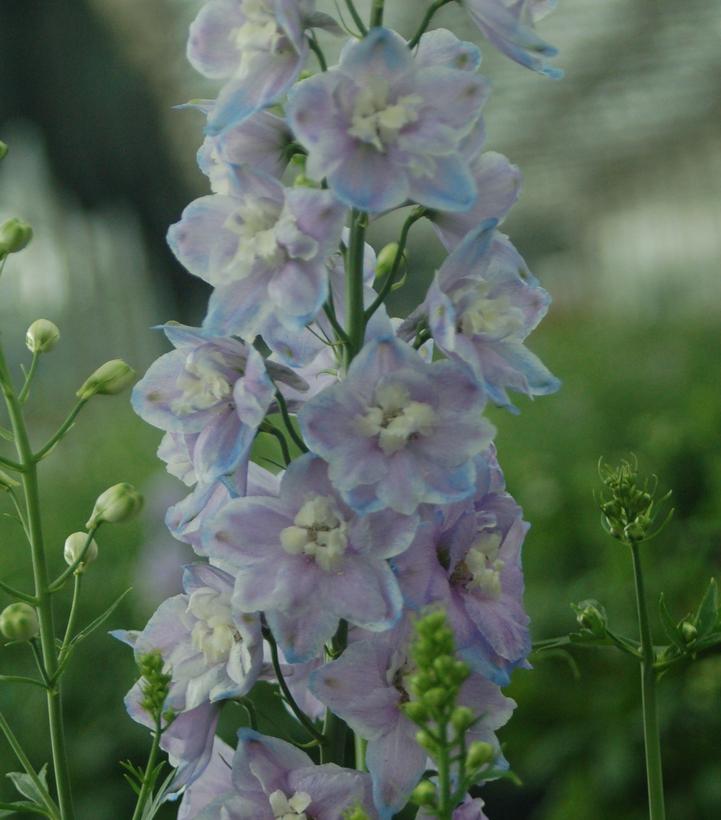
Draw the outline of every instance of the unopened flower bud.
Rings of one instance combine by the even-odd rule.
[[[412,721],[419,724],[425,723],[430,717],[427,708],[421,703],[417,701],[411,701],[402,705],[402,708],[407,717]]]
[[[481,768],[492,761],[494,757],[494,750],[490,743],[480,741],[475,741],[469,747],[466,760],[468,768],[472,770]]]
[[[413,803],[420,806],[429,807],[434,805],[436,800],[436,788],[429,780],[422,780],[415,788],[412,793],[410,798]]]
[[[437,745],[431,734],[425,730],[421,730],[416,733],[416,741],[422,748],[431,753],[435,750]]]
[[[103,523],[118,523],[128,521],[139,512],[143,505],[143,498],[133,485],[126,483],[120,483],[111,487],[101,494],[96,501],[92,514],[85,527],[89,530]]]
[[[65,540],[64,549],[64,556],[66,563],[70,566],[74,564],[81,556],[88,540],[88,534],[84,532],[77,532],[72,534]],[[82,572],[86,566],[96,560],[98,555],[98,545],[93,538],[89,544],[83,558],[82,562],[78,567],[76,572]]]
[[[685,620],[681,625],[681,633],[685,643],[690,644],[696,639],[698,635],[698,631],[694,624]]]
[[[0,615],[0,631],[5,638],[12,641],[29,641],[39,634],[39,624],[35,609],[27,603],[21,602],[16,602],[5,608]]]
[[[130,366],[120,359],[116,359],[107,362],[99,367],[83,384],[76,394],[80,399],[87,400],[96,394],[105,395],[115,395],[121,392],[131,384],[135,377],[135,372]]]
[[[4,159],[8,152],[8,147],[4,142],[0,141],[0,160]]]
[[[1,470],[0,471],[0,491],[9,491],[21,485],[16,481],[10,476]]]
[[[16,253],[23,250],[27,246],[31,240],[33,235],[33,231],[30,225],[23,221],[17,218],[11,218],[0,226],[0,257],[12,253]]]
[[[597,601],[589,599],[571,605],[575,609],[578,624],[584,629],[592,633],[596,637],[601,638],[606,636],[607,616],[604,607]]]
[[[448,689],[440,687],[434,687],[424,693],[423,697],[423,702],[432,708],[438,709],[445,705],[453,694]]]
[[[394,266],[400,247],[396,241],[385,246],[379,253],[377,257],[376,268],[376,277],[380,278],[388,275]]]
[[[453,711],[451,715],[451,723],[458,734],[460,734],[467,730],[475,721],[475,716],[473,712],[470,708],[463,706],[457,706]]]
[[[50,352],[56,345],[60,337],[60,332],[57,326],[52,322],[46,319],[37,319],[28,328],[26,334],[26,347],[33,353],[43,353]]]

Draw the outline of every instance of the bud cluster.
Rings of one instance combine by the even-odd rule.
[[[153,720],[157,725],[163,721],[167,723],[171,722],[174,716],[172,712],[164,710],[165,705],[169,692],[172,679],[172,673],[164,671],[164,662],[160,651],[153,651],[141,657],[138,662],[138,666],[141,677],[140,685],[142,696],[140,704],[143,709]]]

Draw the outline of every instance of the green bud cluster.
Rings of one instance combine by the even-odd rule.
[[[457,704],[461,688],[470,675],[470,666],[457,658],[453,631],[448,627],[445,612],[438,610],[425,616],[416,623],[417,638],[411,648],[411,655],[418,669],[409,681],[413,699],[402,706],[407,717],[420,727],[415,737],[418,743],[438,765],[439,773],[444,765],[448,770],[453,760],[458,767],[457,787],[451,801],[454,805],[461,800],[468,786],[479,779],[482,770],[493,761],[495,754],[493,747],[489,743],[474,742],[466,749],[466,733],[479,719],[470,708]],[[429,780],[422,780],[414,790],[410,798],[415,804],[433,812],[448,811],[450,807],[442,806],[438,786]],[[447,780],[451,772],[447,770],[444,776]]]
[[[163,721],[170,723],[174,716],[172,712],[163,708],[169,692],[172,676],[169,672],[164,672],[164,663],[160,650],[156,650],[141,657],[138,663],[139,670],[141,675],[141,689],[142,693],[141,706],[155,722],[159,724]]]
[[[575,604],[570,604],[576,613],[577,622],[584,631],[591,633],[594,637],[603,638],[606,636],[608,620],[605,609],[599,602],[593,599],[588,599]]]
[[[624,460],[615,469],[600,463],[599,473],[605,489],[599,500],[604,526],[613,537],[625,543],[637,543],[652,538],[650,531],[658,514],[657,505],[668,499],[670,492],[657,501],[655,497],[657,488],[657,481],[655,476],[641,480],[638,474],[637,463]]]

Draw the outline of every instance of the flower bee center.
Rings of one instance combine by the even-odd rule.
[[[501,594],[501,575],[505,562],[499,558],[499,554],[502,538],[498,532],[480,531],[476,540],[467,553],[464,560],[457,565],[450,579],[453,585],[463,585],[467,590],[478,589],[487,597],[497,600]]]
[[[282,205],[266,199],[245,199],[228,219],[225,226],[239,237],[237,252],[230,267],[235,273],[248,274],[257,259],[270,264],[282,261],[283,251],[278,242],[277,232],[281,219]]]
[[[277,820],[312,820],[306,812],[312,801],[311,796],[305,792],[296,792],[289,798],[282,790],[278,789],[269,795],[270,806],[273,813],[273,817]]]
[[[280,537],[283,549],[289,554],[310,556],[324,571],[331,571],[338,566],[347,547],[347,523],[343,518],[332,498],[323,496],[315,496],[304,503],[295,517],[293,525],[282,530]]]
[[[391,657],[389,666],[386,672],[386,682],[400,693],[400,703],[406,703],[411,700],[410,687],[410,677],[417,671],[415,666],[409,657],[403,652],[396,650]]]
[[[399,133],[406,125],[416,122],[419,118],[419,111],[423,103],[423,98],[416,94],[402,95],[394,102],[389,101],[390,89],[388,81],[380,77],[374,77],[359,90],[354,103],[349,134],[373,146],[380,152],[384,152],[387,145],[395,141]]]
[[[386,455],[390,455],[404,448],[408,442],[430,434],[433,430],[437,415],[429,404],[410,400],[409,392],[404,387],[397,385],[387,385],[377,389],[375,393],[375,404],[368,408],[365,414],[358,418],[358,427],[362,435],[370,437],[378,436],[378,444]]]
[[[192,645],[203,654],[207,665],[215,665],[227,662],[233,646],[243,640],[233,621],[229,597],[210,588],[201,588],[191,592],[186,610],[197,619],[191,632]]]
[[[228,363],[224,355],[219,351],[210,351],[201,349],[191,352],[186,359],[183,369],[177,379],[177,386],[183,393],[171,403],[171,410],[179,415],[186,415],[211,408],[229,399],[232,393],[232,388],[229,380],[223,371],[228,368]]]
[[[524,324],[524,317],[521,309],[511,304],[509,299],[506,295],[494,298],[487,298],[486,294],[482,292],[461,314],[458,324],[458,331],[466,336],[485,335],[500,338],[511,335],[521,329]]]
[[[267,53],[281,55],[290,49],[290,43],[283,29],[279,26],[275,15],[266,0],[244,0],[242,9],[245,19],[241,25],[230,30],[229,36],[240,54],[240,60],[237,70],[237,76],[244,77],[252,74],[258,61]]]

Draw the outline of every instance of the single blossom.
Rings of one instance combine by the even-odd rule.
[[[232,567],[236,577],[233,604],[245,612],[263,611],[286,657],[293,663],[310,660],[335,633],[340,618],[372,630],[385,630],[394,624],[401,615],[401,598],[397,582],[386,560],[402,552],[411,543],[417,524],[416,516],[399,516],[387,510],[358,518],[345,504],[328,477],[327,464],[310,453],[292,462],[281,481],[278,497],[245,497],[228,502],[217,515],[207,521],[202,537],[205,550],[211,559]]]
[[[284,94],[297,79],[308,54],[309,46],[304,32],[314,8],[314,0],[211,0],[203,6],[190,27],[186,56],[195,69],[208,78],[227,80],[209,117],[208,127],[209,133],[217,133],[272,103]]]
[[[428,363],[414,348],[395,338],[384,338],[368,343],[353,361],[344,380],[328,388],[308,402],[299,413],[301,428],[309,448],[328,462],[330,479],[349,505],[363,513],[389,507],[399,513],[412,514],[421,503],[443,504],[464,499],[473,494],[475,478],[474,456],[488,448],[494,429],[481,415],[485,396],[466,366],[450,361]]]
[[[177,820],[196,820],[203,810],[215,800],[219,794],[225,794],[232,790],[231,770],[234,751],[229,745],[216,736],[213,742],[211,757],[207,766],[201,775],[184,791],[178,811]]]
[[[400,706],[413,698],[408,681],[416,669],[409,655],[408,644],[411,632],[407,618],[394,631],[352,643],[338,659],[323,666],[311,676],[311,691],[336,714],[346,721],[352,730],[368,741],[366,761],[373,780],[373,795],[380,817],[387,820],[402,808],[427,766],[427,754],[416,742],[418,727],[405,716]],[[495,732],[510,719],[515,703],[501,694],[500,689],[481,675],[474,673],[464,682],[459,695],[459,704],[469,707],[480,719],[467,734],[469,741],[480,740],[491,743],[497,752],[500,766],[504,764]]]
[[[175,471],[189,475],[185,457],[191,458],[195,477],[200,483],[210,484],[221,476],[233,474],[247,462],[251,446],[259,426],[273,404],[275,391],[274,380],[292,384],[298,390],[306,386],[291,370],[275,363],[266,363],[255,349],[235,339],[215,336],[207,331],[176,324],[168,324],[163,329],[176,349],[160,357],[135,387],[132,400],[135,411],[147,422],[166,431],[188,437],[171,447],[171,439],[166,440],[164,450]]]
[[[154,651],[159,651],[172,679],[165,707],[178,713],[190,711],[203,704],[246,695],[257,680],[261,670],[263,655],[260,622],[257,614],[242,612],[232,605],[233,578],[219,569],[203,564],[186,567],[183,580],[184,593],[166,600],[153,615],[143,631],[137,632],[117,631],[114,636],[132,645],[137,660]]]
[[[334,764],[315,765],[308,755],[288,742],[247,729],[241,729],[238,734],[238,745],[232,764],[232,789],[218,797],[197,816],[197,820],[340,820],[346,810],[357,806],[365,810],[372,820],[377,818],[371,800],[369,776],[364,773],[342,768]]]
[[[506,391],[510,389],[532,396],[549,394],[557,390],[560,383],[534,354],[525,347],[524,341],[546,313],[551,298],[529,271],[522,257],[505,236],[495,231],[496,220],[489,220],[470,233],[450,255],[437,273],[422,305],[405,320],[399,332],[402,338],[413,339],[419,326],[427,325],[437,346],[450,358],[468,363],[492,402],[516,411]]]
[[[521,563],[521,547],[529,525],[522,520],[522,511],[505,489],[504,480],[493,447],[477,459],[477,484],[473,500],[440,508],[425,508],[417,535],[411,547],[392,561],[408,607],[419,610],[430,604],[442,606],[445,610],[460,653],[471,666],[500,685],[507,684],[514,667],[525,665],[530,648],[529,619],[523,607],[524,584]]]
[[[555,0],[460,0],[473,21],[489,41],[504,54],[519,63],[553,79],[561,79],[564,71],[549,64],[546,59],[557,55],[557,50],[540,37],[533,28],[535,22],[551,10],[555,4]]]
[[[240,336],[251,343],[272,320],[280,321],[290,332],[298,332],[317,315],[328,295],[326,261],[338,248],[346,212],[329,191],[300,188],[287,189],[276,179],[246,166],[234,167],[228,195],[215,194],[197,199],[184,210],[181,220],[170,228],[167,241],[180,262],[192,273],[216,287],[204,326],[214,333]]]
[[[440,210],[464,210],[471,207],[476,197],[476,186],[460,146],[476,127],[489,90],[486,81],[475,72],[447,65],[416,63],[404,40],[392,30],[376,27],[364,39],[346,44],[337,67],[300,83],[290,95],[287,107],[288,120],[299,142],[309,151],[305,173],[317,181],[326,178],[333,193],[348,206],[375,213],[398,207],[409,200]]]

